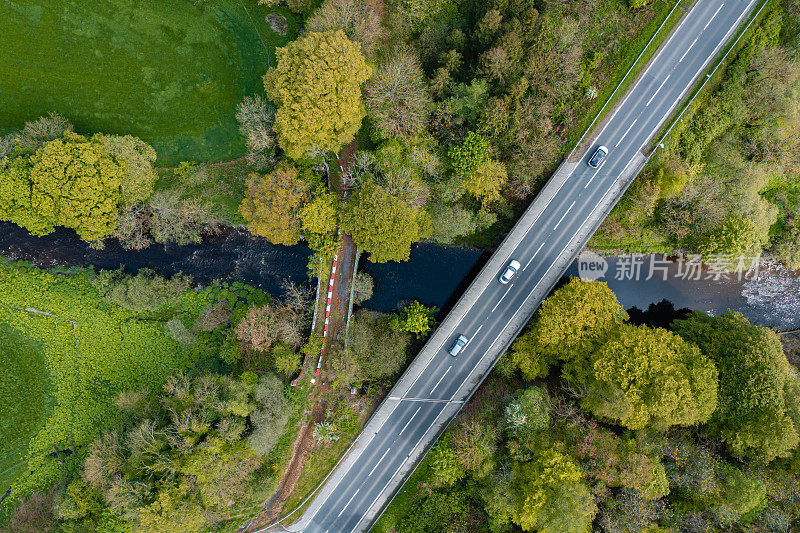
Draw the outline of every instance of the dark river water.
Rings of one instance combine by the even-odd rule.
[[[142,268],[150,268],[162,275],[169,276],[181,271],[192,276],[197,283],[205,284],[214,279],[239,280],[259,287],[272,294],[280,295],[283,280],[288,279],[296,283],[311,284],[306,275],[306,265],[311,252],[305,245],[287,246],[274,245],[261,238],[254,238],[242,229],[229,229],[197,245],[175,246],[154,245],[143,251],[124,250],[115,240],[109,240],[104,250],[93,250],[70,230],[61,229],[46,237],[34,237],[14,224],[0,222],[0,254],[9,258],[28,260],[39,266],[93,266],[97,269],[114,269],[122,267],[131,274]],[[607,273],[599,280],[607,282],[625,308],[637,307],[643,309],[666,298],[677,308],[685,307],[720,314],[729,308],[742,313],[754,323],[782,330],[800,329],[800,274],[782,270],[777,265],[766,264],[758,274],[741,279],[734,274],[725,279],[706,271],[689,279],[682,275],[681,266],[675,261],[658,263],[663,268],[648,279],[649,267],[658,258],[646,256],[638,276],[624,269],[625,258],[607,256]],[[375,287],[373,297],[363,307],[389,312],[403,302],[414,299],[446,310],[451,306],[489,256],[486,251],[421,243],[412,247],[410,262],[374,264],[362,256],[360,269],[373,276]],[[566,276],[579,274],[577,265],[573,263]]]

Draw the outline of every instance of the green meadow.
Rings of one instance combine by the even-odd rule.
[[[156,148],[161,164],[172,165],[182,160],[213,161],[232,159],[245,153],[234,114],[236,105],[244,96],[261,90],[261,76],[275,60],[274,50],[296,36],[297,22],[286,8],[267,8],[252,0],[67,0],[52,2],[45,0],[5,0],[0,3],[0,18],[3,22],[0,53],[0,135],[19,128],[27,121],[54,111],[65,115],[81,133],[135,134]],[[285,36],[272,31],[264,17],[272,11],[287,17],[288,29]]]
[[[25,451],[31,438],[43,425],[52,411],[53,399],[49,375],[42,346],[7,324],[0,323],[0,358],[3,370],[0,375],[0,440],[3,450],[0,454],[0,486],[3,490],[10,485],[15,476],[24,470]]]

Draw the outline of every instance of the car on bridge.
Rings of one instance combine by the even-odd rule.
[[[458,337],[449,350],[449,354],[454,357],[455,357],[462,351],[469,341],[467,337],[462,334],[458,336]]]
[[[518,271],[521,265],[518,261],[512,260],[508,265],[504,271],[499,278],[500,283],[504,284],[508,284]]]
[[[602,165],[606,158],[609,152],[608,148],[606,146],[600,145],[589,160],[587,164],[593,168],[597,168]]]

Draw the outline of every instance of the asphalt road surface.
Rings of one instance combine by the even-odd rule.
[[[555,261],[603,197],[664,123],[703,71],[754,5],[756,0],[697,0],[670,38],[601,129],[579,164],[527,231],[526,236],[506,260],[515,259],[521,263],[520,270],[508,286],[495,281],[488,285],[446,340],[439,342],[436,355],[424,370],[413,378],[413,384],[403,398],[393,400],[392,411],[374,435],[358,437],[370,439],[358,452],[358,460],[321,501],[314,502],[298,525],[307,533],[325,533],[362,531],[370,527],[364,515],[386,491],[388,485],[458,389],[471,375],[476,365],[492,348],[522,303],[536,292],[537,287],[556,266]],[[586,163],[600,144],[609,148],[608,158],[597,170]],[[451,357],[447,351],[459,333],[469,338],[469,343],[458,357]]]

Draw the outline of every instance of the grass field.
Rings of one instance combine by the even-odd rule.
[[[29,440],[40,429],[51,413],[53,405],[51,386],[42,347],[6,324],[0,323],[0,357],[3,362],[3,370],[0,375],[0,450],[0,487],[7,488],[16,475],[24,469],[23,459]]]
[[[83,133],[99,132],[137,135],[157,149],[161,164],[170,165],[182,160],[217,161],[238,157],[245,151],[234,115],[236,106],[243,96],[262,90],[261,77],[274,60],[274,48],[286,44],[297,32],[297,22],[286,8],[265,8],[253,0],[66,0],[60,3],[43,0],[7,0],[0,3],[3,34],[0,45],[0,134],[20,128],[27,121],[55,110],[65,116]],[[264,17],[273,10],[287,17],[288,27],[285,37],[272,31]]]
[[[49,457],[50,452],[76,446],[80,456],[87,443],[116,420],[117,411],[112,402],[119,392],[149,386],[158,386],[177,369],[186,368],[190,361],[159,321],[143,317],[102,300],[92,283],[91,274],[80,272],[67,276],[17,265],[0,263],[0,328],[0,354],[3,358],[3,376],[0,387],[3,398],[0,414],[0,459],[2,466],[0,493],[4,493],[12,479],[12,493],[0,509],[0,520],[9,507],[5,504],[34,489],[46,488],[60,477],[70,465],[66,456]]]

